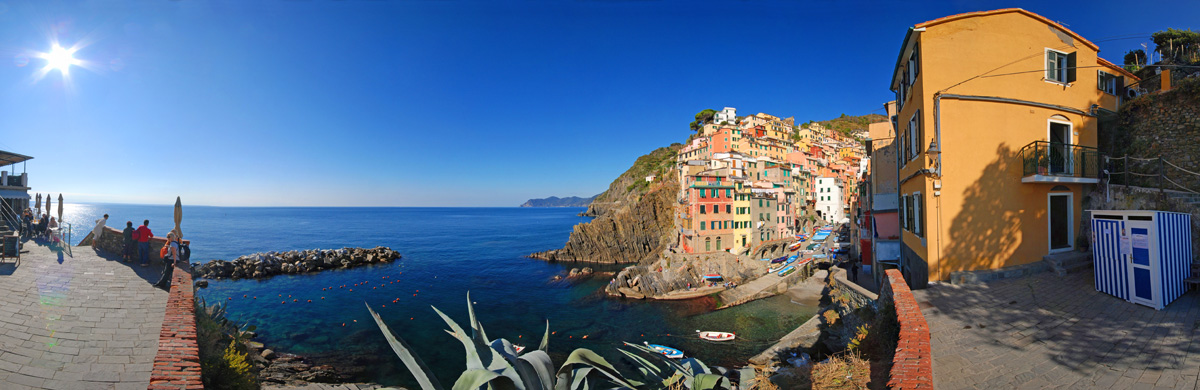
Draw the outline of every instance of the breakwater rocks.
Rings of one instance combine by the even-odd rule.
[[[380,246],[373,248],[348,248],[323,250],[319,249],[258,253],[242,256],[232,261],[214,260],[204,264],[194,264],[195,277],[214,279],[266,278],[281,274],[299,274],[331,269],[346,269],[365,265],[390,262],[402,258],[399,253],[389,248]]]

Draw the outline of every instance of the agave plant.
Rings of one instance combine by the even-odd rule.
[[[504,339],[490,340],[477,319],[468,292],[467,299],[470,330],[469,334],[457,323],[435,307],[432,308],[451,328],[445,331],[462,344],[466,355],[466,368],[454,383],[452,390],[584,390],[604,388],[637,389],[665,389],[674,385],[693,390],[710,390],[729,389],[729,379],[723,376],[724,369],[718,367],[716,373],[697,359],[691,358],[675,362],[643,346],[624,343],[636,351],[654,358],[650,359],[633,352],[617,349],[638,368],[641,380],[630,379],[602,357],[589,349],[579,348],[570,353],[563,365],[556,370],[548,354],[549,321],[538,349],[518,354],[511,343]],[[440,390],[444,389],[423,361],[411,351],[409,344],[392,333],[378,314],[367,305],[369,311],[390,345],[413,375],[423,390]]]

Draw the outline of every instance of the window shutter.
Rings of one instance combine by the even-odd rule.
[[[920,223],[920,227],[923,237],[926,231],[926,220],[921,213],[922,217]],[[922,210],[926,209],[925,208],[925,199],[926,198],[922,197],[919,200],[919,205]]]
[[[918,109],[914,115],[914,126],[912,130],[914,138],[914,158],[920,155],[920,154],[923,149],[923,138],[920,129],[921,113]]]
[[[906,216],[907,216],[906,210],[907,196],[901,196],[900,201],[899,207],[900,215],[900,223],[902,228],[906,230],[908,229]]]
[[[1124,90],[1125,88],[1124,79],[1123,75],[1116,78],[1116,87],[1114,93],[1118,96],[1125,96]]]
[[[1105,73],[1101,70],[1097,70],[1097,86],[1099,90],[1104,91],[1105,89],[1106,83],[1105,81],[1106,77],[1106,73]]]
[[[1077,52],[1072,52],[1067,55],[1067,80],[1064,80],[1068,83],[1076,82],[1076,68]]]
[[[923,233],[921,228],[922,228],[921,199],[920,193],[914,193],[913,203],[914,209],[914,213],[913,217],[914,223],[913,230],[916,235],[921,236]]]
[[[1048,80],[1057,80],[1056,68],[1057,69],[1056,53],[1052,51],[1047,50],[1045,54],[1046,60],[1046,73],[1045,78]]]

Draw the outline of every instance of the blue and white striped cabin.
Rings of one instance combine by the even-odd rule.
[[[1096,289],[1125,300],[1159,309],[1163,308],[1185,293],[1188,287],[1182,281],[1190,276],[1192,256],[1191,233],[1191,215],[1183,213],[1139,210],[1092,210],[1092,245]]]

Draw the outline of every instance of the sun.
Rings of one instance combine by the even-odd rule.
[[[41,57],[47,60],[46,71],[57,69],[64,75],[68,75],[71,65],[79,65],[80,61],[73,57],[75,50],[64,48],[56,44],[52,48],[49,53],[44,53]]]

